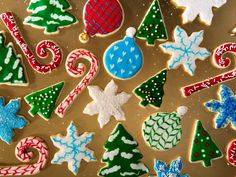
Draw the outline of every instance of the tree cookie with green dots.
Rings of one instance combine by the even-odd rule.
[[[63,88],[64,82],[61,82],[43,89],[30,94],[24,97],[25,100],[31,107],[30,111],[29,109],[29,114],[34,117],[37,114],[46,120],[49,120],[53,111],[54,110],[57,99],[60,93],[62,88]]]

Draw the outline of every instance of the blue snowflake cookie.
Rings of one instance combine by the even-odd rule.
[[[218,113],[216,116],[215,121],[215,129],[224,128],[231,122],[232,126],[233,129],[236,130],[236,96],[230,88],[225,85],[221,85],[219,92],[219,96],[220,100],[214,100],[214,99],[210,101],[205,103],[205,105],[210,111]]]
[[[137,45],[134,39],[134,36],[136,32],[136,28],[131,27],[126,30],[126,35],[124,39],[113,43],[108,48],[105,52],[104,57],[104,64],[105,68],[109,74],[118,79],[129,79],[136,75],[141,68],[143,64],[143,57],[142,53],[140,49]]]
[[[0,139],[2,140],[8,144],[10,144],[14,134],[13,133],[13,129],[21,129],[25,126],[27,125],[27,121],[22,117],[17,115],[18,111],[19,113],[20,105],[20,99],[10,100],[10,101],[6,106],[4,103],[4,98],[0,97]]]

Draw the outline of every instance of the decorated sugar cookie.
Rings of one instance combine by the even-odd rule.
[[[224,5],[227,1],[227,0],[187,0],[172,0],[177,7],[185,8],[185,10],[182,16],[184,24],[193,21],[199,16],[201,21],[207,25],[211,25],[213,17],[213,8],[219,8]]]
[[[87,148],[86,146],[92,141],[93,135],[92,133],[84,133],[78,137],[76,128],[73,122],[72,121],[67,129],[67,135],[65,136],[61,136],[60,134],[53,136],[51,136],[51,139],[54,145],[55,146],[60,149],[54,156],[54,157],[51,162],[53,164],[57,164],[61,165],[63,162],[67,162],[69,170],[75,175],[78,173],[82,159],[83,160],[87,161],[85,162],[95,161],[94,152]]]
[[[131,96],[132,95],[126,94],[128,93],[122,92],[117,94],[118,87],[112,79],[107,85],[103,91],[97,86],[88,86],[89,94],[92,98],[94,100],[86,106],[83,112],[83,113],[91,115],[99,114],[98,117],[98,121],[101,128],[109,122],[111,118],[113,115],[116,120],[121,121],[125,120],[125,115],[121,107],[124,104],[128,101]]]
[[[79,40],[83,43],[87,43],[90,37],[99,36],[106,36],[111,34],[114,33],[120,29],[124,20],[124,14],[123,9],[119,1],[120,0],[105,0],[107,1],[102,0],[96,1],[98,0],[87,0],[87,2],[84,7],[83,14],[84,25],[85,23],[84,33],[80,33]]]
[[[236,167],[236,140],[234,140],[230,142],[227,148],[227,153],[226,157],[229,163]]]
[[[39,28],[44,28],[44,33],[46,34],[57,33],[59,32],[58,28],[62,28],[68,26],[69,26],[77,22],[77,18],[70,13],[66,11],[71,8],[70,4],[65,0],[31,0],[27,9],[30,13],[31,11],[32,15],[28,16],[24,19],[24,24],[26,24]]]
[[[24,67],[22,63],[22,59],[20,55],[16,55],[12,43],[9,43],[6,47],[5,42],[5,36],[3,31],[0,31],[0,84],[13,85],[26,86],[28,85],[27,78]]]
[[[2,140],[8,144],[10,144],[13,137],[13,130],[16,129],[22,129],[27,123],[25,119],[21,116],[18,116],[17,113],[19,112],[20,106],[20,99],[10,100],[8,104],[6,105],[4,105],[4,98],[2,97],[0,97],[0,139]]]
[[[64,82],[61,82],[51,86],[35,92],[28,95],[24,98],[27,103],[31,106],[31,110],[30,108],[29,113],[31,116],[35,116],[37,114],[38,114],[43,118],[46,120],[49,120],[54,109],[56,104],[57,99],[60,93],[62,88],[63,88]]]
[[[213,159],[217,159],[222,157],[222,153],[218,147],[216,145],[211,138],[209,134],[204,128],[202,125],[202,123],[198,120],[196,123],[195,127],[195,131],[194,136],[192,142],[192,144],[190,156],[190,160],[191,162],[195,162],[202,161],[202,163],[204,167],[208,167],[211,166],[211,162]]]
[[[144,18],[140,25],[136,35],[138,37],[136,38],[146,39],[146,41],[148,45],[153,45],[155,44],[155,40],[164,41],[162,40],[167,40],[168,38],[162,14],[158,0],[153,0],[153,2],[151,5]]]
[[[38,161],[32,164],[19,165],[11,166],[0,166],[0,176],[17,176],[34,175],[40,173],[46,165],[47,161],[49,157],[48,152],[48,148],[44,141],[41,138],[37,137],[27,137],[23,139],[17,144],[15,151],[15,154],[18,159],[23,162],[29,162],[32,158],[33,160],[33,155],[34,155],[32,151],[29,150],[34,149],[36,149],[39,154],[39,156]]]
[[[177,109],[177,112],[169,113],[164,112],[162,113],[157,113],[152,115],[147,119],[144,121],[142,129],[143,137],[146,142],[148,146],[158,151],[163,151],[168,150],[176,146],[180,141],[182,133],[181,121],[181,117],[187,112],[187,107],[182,106]]]
[[[149,104],[155,107],[160,107],[162,103],[162,99],[164,95],[164,88],[163,88],[167,78],[167,70],[163,70],[140,85],[132,92],[134,92],[136,96],[140,97],[141,100],[140,105],[142,106],[146,106]]]
[[[206,48],[199,47],[203,39],[203,31],[195,32],[190,35],[192,36],[188,36],[186,32],[181,27],[177,26],[174,31],[174,36],[175,42],[167,42],[163,44],[160,45],[161,49],[166,53],[170,54],[172,56],[171,57],[168,62],[168,68],[171,69],[175,69],[179,67],[181,65],[183,65],[185,71],[191,75],[193,76],[196,68],[195,60],[200,59],[200,60],[204,60],[208,57],[210,56],[210,52],[208,52]]]
[[[134,37],[136,30],[136,29],[131,27],[126,30],[126,35],[124,39],[111,44],[105,52],[104,57],[104,65],[108,73],[114,77],[120,79],[129,79],[136,75],[141,68],[143,64],[143,57],[142,52],[138,46],[135,42]]]
[[[215,120],[215,128],[219,129],[220,128],[224,128],[230,123],[232,124],[232,128],[236,130],[236,96],[230,88],[225,85],[221,85],[221,87],[219,93],[220,100],[214,100],[214,99],[206,103],[205,104],[205,105],[209,110],[210,111],[217,113]]]
[[[167,166],[166,163],[163,162],[159,160],[155,160],[155,162],[154,169],[157,175],[157,177],[189,177],[189,175],[181,175],[181,170],[183,167],[182,159],[180,157],[176,160],[173,160],[170,165],[171,166]]]
[[[118,124],[111,134],[106,142],[105,141],[104,147],[106,151],[103,155],[102,159],[102,163],[103,162],[107,163],[105,167],[101,168],[98,175],[100,176],[109,177],[128,177],[133,176],[131,177],[136,177],[140,176],[149,172],[148,168],[139,160],[141,160],[143,156],[142,155],[137,148],[138,144],[133,138],[125,129],[122,125],[123,124]]]

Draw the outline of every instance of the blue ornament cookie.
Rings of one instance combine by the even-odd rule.
[[[134,36],[136,32],[136,28],[131,27],[126,30],[126,35],[123,40],[118,41],[111,44],[105,52],[104,57],[104,65],[108,73],[114,77],[118,79],[129,79],[136,75],[141,68],[143,64],[143,57],[142,52],[136,43],[134,39]]]
[[[21,116],[17,116],[20,106],[20,99],[11,100],[7,105],[4,105],[4,98],[0,97],[0,139],[7,143],[8,144],[10,144],[14,134],[13,133],[13,129],[22,129],[27,124],[26,120],[22,117]]]

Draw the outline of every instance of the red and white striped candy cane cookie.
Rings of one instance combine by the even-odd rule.
[[[81,58],[83,58],[87,60],[91,63],[91,66],[89,72],[87,73],[76,87],[75,89],[71,91],[67,97],[62,101],[56,109],[55,112],[58,116],[62,118],[64,116],[65,112],[77,97],[81,92],[83,90],[86,88],[95,76],[97,74],[99,67],[99,62],[96,56],[89,51],[88,51],[84,49],[76,49],[69,54],[66,61],[66,69],[69,74],[74,77],[80,77],[84,74],[86,69],[84,64],[80,63],[79,63],[77,68],[73,67],[73,63],[77,60]]]
[[[5,12],[0,15],[1,19],[6,26],[7,28],[10,32],[12,36],[20,47],[25,56],[33,69],[40,73],[47,73],[58,67],[60,65],[62,58],[62,54],[61,50],[55,42],[48,40],[44,40],[39,43],[36,48],[36,53],[39,57],[44,58],[48,56],[46,49],[48,49],[53,55],[53,60],[48,64],[40,64],[36,59],[36,58],[25,41],[17,25],[12,12]]]
[[[43,140],[37,137],[28,137],[26,138],[21,140],[16,147],[15,153],[17,158],[21,161],[24,162],[28,162],[32,159],[33,155],[33,153],[28,151],[29,148],[33,148],[37,150],[39,153],[39,158],[37,162],[33,164],[27,165],[6,166],[0,166],[0,176],[14,176],[33,175],[39,173],[45,166],[48,159],[48,149],[46,145],[43,141]]]
[[[230,142],[227,149],[227,153],[226,157],[229,163],[233,165],[234,166],[236,166],[236,140],[234,140]]]
[[[183,96],[187,97],[188,96],[192,95],[193,93],[198,92],[204,89],[209,88],[217,84],[234,79],[236,78],[236,69],[234,69],[232,70],[227,72],[203,81],[190,85],[186,86],[182,88],[181,89]],[[230,52],[236,54],[236,43],[225,43],[217,48],[214,52],[213,59],[214,64],[218,67],[220,68],[224,68],[228,67],[231,63],[231,59],[227,57],[226,58],[222,57],[225,56],[223,55]]]

